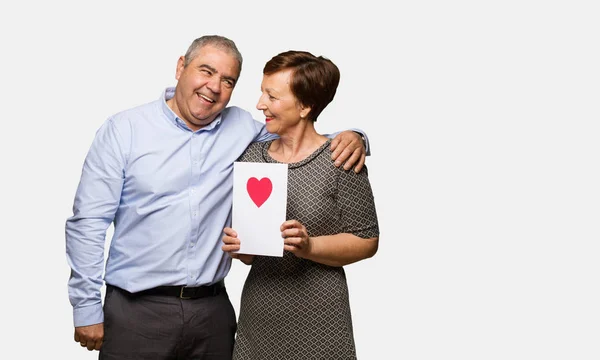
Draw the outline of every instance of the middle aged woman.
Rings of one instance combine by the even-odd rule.
[[[241,360],[342,359],[355,359],[356,355],[347,283],[343,266],[371,257],[377,252],[379,231],[375,206],[366,166],[358,173],[335,167],[331,159],[330,140],[315,130],[314,123],[323,110],[334,99],[340,76],[337,66],[327,59],[304,51],[287,51],[274,56],[264,67],[261,89],[262,94],[256,107],[266,115],[266,130],[279,135],[279,139],[268,142],[251,144],[237,161],[288,164],[288,193],[286,221],[281,225],[284,247],[284,257],[257,256],[237,253],[240,242],[234,229],[226,228],[223,249],[233,257],[252,265],[243,289],[233,359]]]

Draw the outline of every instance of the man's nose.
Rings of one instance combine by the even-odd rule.
[[[220,89],[221,83],[221,82],[219,78],[217,77],[211,77],[208,82],[207,85],[208,89],[215,93],[220,93],[221,87]]]

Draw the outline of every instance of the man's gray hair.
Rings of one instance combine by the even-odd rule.
[[[200,49],[206,45],[210,45],[227,52],[233,56],[237,60],[239,64],[239,69],[241,73],[243,59],[241,54],[233,41],[225,37],[217,35],[206,35],[199,38],[195,39],[189,47],[185,55],[184,60],[184,66],[187,66],[197,55]]]

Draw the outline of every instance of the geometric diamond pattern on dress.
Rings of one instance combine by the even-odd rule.
[[[256,256],[243,287],[233,360],[315,360],[356,359],[356,355],[346,277],[343,267],[334,267],[299,258],[286,251],[283,257]],[[328,140],[311,155],[299,162],[288,164],[288,199],[286,219],[295,219],[304,224],[310,236],[332,235],[339,233],[350,233],[363,238],[379,237],[379,229],[372,191],[365,165],[359,174],[334,167]],[[238,160],[245,162],[278,163],[267,154],[271,141],[251,144]]]

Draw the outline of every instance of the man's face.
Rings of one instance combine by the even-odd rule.
[[[240,71],[239,63],[231,54],[212,46],[208,45],[198,50],[196,56],[188,65],[184,67],[184,57],[179,58],[176,75],[178,81],[173,102],[168,102],[171,108],[191,129],[195,131],[211,123],[227,105],[230,99]]]

